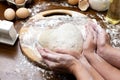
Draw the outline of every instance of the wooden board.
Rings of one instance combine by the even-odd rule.
[[[51,24],[55,24],[57,23],[53,21],[52,20],[52,19],[56,19],[62,17],[68,16],[72,19],[74,19],[75,17],[76,21],[75,21],[76,23],[82,21],[82,20],[84,21],[80,23],[84,25],[88,22],[86,21],[91,19],[89,18],[83,14],[73,11],[69,10],[59,9],[55,9],[57,10],[50,10],[39,13],[28,20],[22,28],[21,27],[20,34],[20,42],[21,48],[24,54],[33,61],[34,61],[40,64],[41,66],[42,67],[47,68],[47,66],[42,62],[42,58],[38,52],[36,48],[36,45],[40,44],[38,43],[39,31],[41,28],[38,28],[41,26],[36,27],[31,25],[37,24],[35,23],[39,24],[43,24],[41,25],[43,26],[47,24],[46,22],[44,23],[44,20],[49,20],[50,23],[51,21],[54,22]],[[39,20],[37,21],[41,20],[42,21],[43,19],[43,22],[39,23],[41,22],[38,23],[34,21],[36,21]],[[78,22],[77,20],[78,18]]]

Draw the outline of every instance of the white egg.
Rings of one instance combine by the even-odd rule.
[[[110,0],[89,0],[90,6],[91,8],[97,11],[104,11],[108,9],[110,4]]]
[[[13,1],[17,4],[21,4],[25,2],[25,0],[15,0]]]
[[[11,8],[7,8],[4,12],[4,17],[8,20],[13,20],[15,17],[15,11]]]
[[[16,12],[17,17],[19,18],[23,18],[23,19],[28,17],[30,15],[30,11],[26,8],[19,8]]]
[[[74,5],[78,4],[78,0],[68,0],[68,3],[72,5]]]

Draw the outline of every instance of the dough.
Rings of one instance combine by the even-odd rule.
[[[72,54],[77,57],[77,55],[78,57],[80,53],[81,54],[83,43],[83,36],[82,38],[81,32],[78,28],[78,26],[76,26],[70,23],[65,23],[55,28],[49,29],[47,29],[41,32],[43,33],[40,34],[39,41],[40,45],[45,48],[47,48],[54,51],[57,49],[61,49],[69,51],[75,52],[75,54]]]

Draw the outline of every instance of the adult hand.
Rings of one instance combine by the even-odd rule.
[[[86,27],[86,35],[87,33],[86,38],[83,45],[83,52],[86,56],[86,54],[94,53],[94,52],[96,48],[96,33],[92,27],[92,25],[91,27],[89,22],[85,27]]]
[[[98,25],[97,25],[94,23],[90,23],[90,26],[92,26],[96,32],[97,34],[97,53],[99,54],[100,53],[104,53],[102,52],[106,50],[109,45],[110,47],[110,38],[108,34],[107,34],[103,28]]]
[[[39,49],[38,47],[38,50],[42,57],[44,61],[48,66],[49,67],[53,70],[57,70],[61,71],[65,70],[64,71],[66,70],[70,72],[70,73],[74,73],[74,68],[77,67],[75,66],[79,64],[79,61],[75,58],[72,56],[67,54],[59,53],[54,52],[47,49]]]
[[[58,49],[54,50],[55,52],[63,54],[68,54],[76,58],[77,59],[79,59],[81,55],[82,54],[75,51],[70,50],[60,49],[56,48]]]

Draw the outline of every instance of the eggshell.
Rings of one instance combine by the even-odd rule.
[[[68,3],[72,5],[74,5],[78,4],[78,0],[68,0]]]
[[[17,17],[19,18],[23,18],[23,19],[28,17],[30,15],[30,11],[26,8],[19,8],[16,12]]]
[[[86,11],[89,7],[89,2],[86,0],[79,0],[78,4],[78,8],[82,11]]]
[[[8,20],[13,20],[15,17],[15,11],[11,8],[7,8],[4,12],[4,17]]]
[[[15,0],[13,1],[17,4],[22,4],[26,1],[24,0]]]

